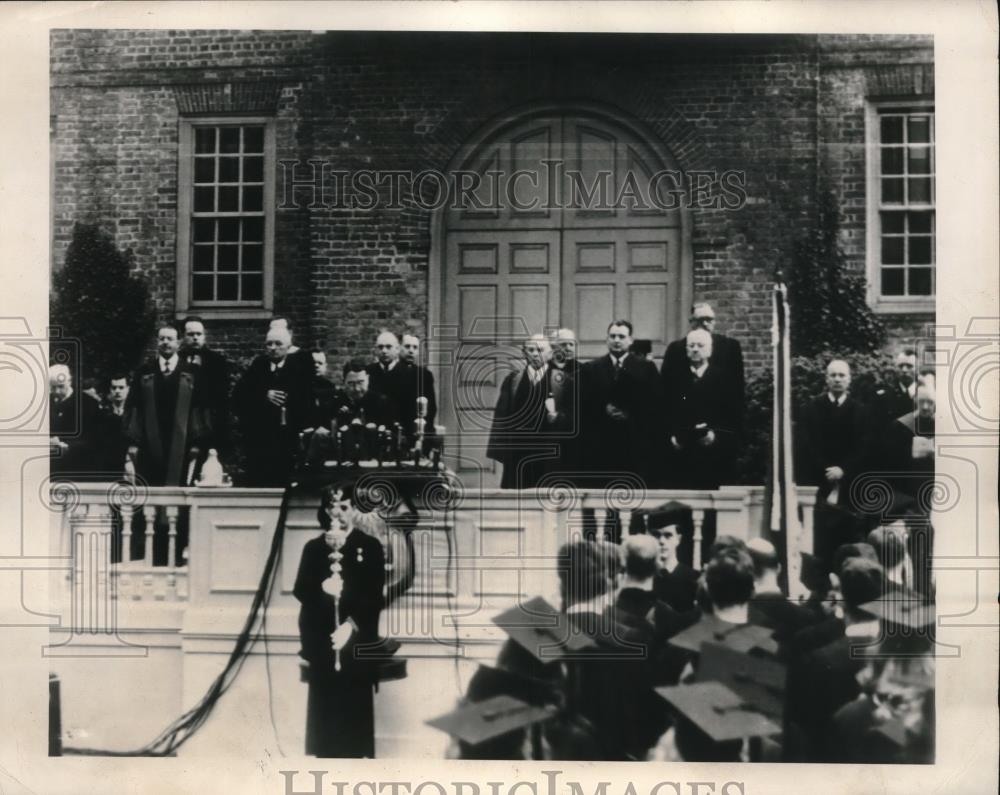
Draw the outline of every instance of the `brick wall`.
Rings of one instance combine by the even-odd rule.
[[[174,311],[176,241],[178,86],[261,81],[281,86],[276,116],[278,160],[322,159],[341,170],[442,168],[479,127],[512,108],[534,102],[571,99],[608,104],[653,132],[684,169],[745,170],[749,202],[739,211],[693,210],[694,294],[716,304],[720,328],[742,339],[751,369],[767,363],[770,278],[776,265],[787,265],[794,243],[811,219],[819,177],[832,183],[842,205],[845,250],[855,268],[864,263],[863,98],[881,63],[884,72],[900,62],[931,63],[929,42],[908,37],[700,37],[425,35],[228,31],[55,31],[52,36],[52,63],[54,268],[61,264],[74,220],[101,222],[152,279],[158,306],[165,315]],[[418,208],[370,211],[302,207],[275,213],[275,311],[292,316],[299,344],[319,344],[329,349],[334,366],[352,353],[367,352],[378,328],[410,325],[423,333],[427,320],[431,214]],[[215,342],[239,359],[252,355],[263,333],[263,322],[211,321]]]

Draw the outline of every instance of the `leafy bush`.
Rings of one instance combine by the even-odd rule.
[[[836,358],[845,359],[850,365],[852,374],[851,395],[864,403],[870,403],[877,389],[883,384],[892,383],[895,377],[894,361],[889,354],[851,353],[825,351],[812,357],[798,356],[792,358],[792,398],[793,424],[797,421],[799,413],[808,402],[825,392],[825,369],[830,360]],[[770,368],[748,379],[745,422],[746,431],[745,444],[737,462],[738,483],[760,484],[765,482],[769,461],[773,403],[773,374]]]
[[[110,236],[96,225],[76,223],[66,255],[64,267],[53,276],[49,321],[66,339],[78,341],[82,362],[75,363],[82,375],[104,379],[117,372],[130,372],[138,363],[154,330],[155,312],[145,277],[134,272],[132,251],[119,252]]]
[[[865,277],[847,272],[844,256],[839,244],[839,210],[833,193],[828,190],[819,190],[816,222],[797,243],[788,281],[791,315],[792,354],[798,356],[815,356],[829,350],[853,351],[873,354],[880,350],[885,340],[885,326],[867,303]]]

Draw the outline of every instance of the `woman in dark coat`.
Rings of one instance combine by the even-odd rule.
[[[305,753],[325,758],[375,758],[373,692],[376,668],[374,659],[365,659],[363,646],[377,644],[379,616],[384,604],[385,558],[381,542],[357,526],[360,515],[354,503],[351,486],[337,485],[325,488],[317,516],[325,533],[309,541],[304,547],[293,593],[300,602],[299,627],[302,647],[300,653],[308,665],[309,686]]]

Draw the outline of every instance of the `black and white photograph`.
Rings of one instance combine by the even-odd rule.
[[[44,174],[32,277],[44,281],[40,323],[15,301],[20,271],[10,270],[0,365],[21,377],[2,432],[10,507],[18,506],[2,575],[11,598],[0,633],[33,633],[25,666],[47,714],[32,713],[33,756],[89,775],[23,791],[88,792],[119,768],[129,776],[103,791],[193,791],[196,784],[145,777],[161,759],[190,771],[253,765],[259,791],[317,792],[398,787],[464,795],[463,759],[506,773],[494,795],[522,786],[590,790],[661,787],[707,792],[910,791],[919,780],[966,793],[996,791],[997,378],[1000,368],[996,275],[996,92],[980,94],[991,140],[963,138],[953,96],[957,37],[904,2],[906,25],[887,23],[887,7],[841,31],[823,2],[825,25],[787,26],[777,14],[737,27],[716,19],[690,26],[670,21],[675,4],[642,4],[659,23],[643,27],[641,7],[608,3],[554,4],[599,15],[593,25],[518,23],[518,3],[481,22],[386,24],[384,14],[334,2],[283,20],[275,4],[215,6],[215,16],[122,12],[100,25],[64,5],[40,26],[47,60],[36,69],[48,138],[34,142]],[[996,9],[970,1],[959,16],[968,29],[977,9],[996,33]],[[981,251],[960,238],[953,217],[980,228]],[[35,780],[0,764],[0,788]],[[977,33],[968,52],[997,54]],[[338,4],[363,22],[337,21]]]

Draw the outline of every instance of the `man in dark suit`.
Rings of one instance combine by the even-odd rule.
[[[388,331],[383,331],[377,336],[375,345],[376,361],[366,367],[369,376],[368,390],[375,394],[383,396],[391,405],[396,421],[400,422],[407,437],[412,437],[415,432],[415,421],[417,417],[418,375],[416,368],[400,360],[400,346],[396,335]]]
[[[691,307],[690,330],[703,329],[711,334],[713,365],[725,373],[734,390],[740,406],[744,405],[745,395],[745,380],[743,356],[740,344],[737,340],[714,331],[716,318],[714,311],[708,303],[698,302]],[[665,352],[661,371],[661,375],[666,385],[678,373],[683,374],[688,368],[687,349],[687,337],[670,342]]]
[[[412,334],[407,333],[402,335],[400,354],[400,359],[403,364],[415,368],[416,378],[417,394],[425,398],[427,402],[426,423],[426,432],[430,433],[434,431],[437,413],[436,393],[434,376],[430,369],[422,364],[420,360],[420,352],[421,342],[419,338]]]
[[[266,333],[266,354],[256,357],[234,390],[233,404],[241,424],[247,461],[247,485],[258,487],[282,487],[286,485],[299,447],[299,432],[313,425],[315,413],[312,385],[313,376],[311,358],[290,356],[291,336],[285,328],[275,327]]]
[[[894,506],[910,505],[904,516],[907,532],[907,547],[914,569],[915,581],[911,587],[929,596],[933,591],[931,564],[933,529],[930,520],[931,496],[935,474],[935,423],[936,397],[932,380],[919,385],[915,393],[917,408],[893,420],[883,431],[876,456],[878,472],[884,472],[893,491]]]
[[[391,429],[399,420],[396,404],[383,393],[378,392],[371,388],[370,366],[358,357],[348,361],[343,368],[343,389],[337,393],[334,403],[334,413],[339,427],[351,424],[355,419],[365,424],[373,423]],[[409,439],[413,432],[407,433],[404,426],[404,436]],[[329,426],[329,421],[322,423]]]
[[[127,457],[128,445],[126,418],[126,404],[130,389],[129,377],[123,373],[116,373],[109,379],[106,394],[106,399],[101,407],[99,418],[100,438],[98,453],[102,470],[109,473],[121,473]]]
[[[662,419],[660,411],[660,381],[654,363],[636,358],[628,353],[633,338],[633,325],[627,320],[616,320],[609,325],[607,335],[608,355],[588,362],[579,369],[582,395],[584,456],[594,486],[602,487],[613,481],[618,474],[636,477],[648,488],[656,485],[660,468],[658,441],[661,437]]]
[[[193,473],[191,468],[207,441],[212,438],[211,413],[205,404],[196,373],[179,355],[179,335],[174,325],[164,324],[157,330],[157,356],[139,368],[134,375],[126,404],[126,424],[129,441],[128,456],[139,476],[152,486],[170,486],[187,485]]]
[[[695,610],[699,573],[678,559],[678,551],[681,541],[681,526],[674,520],[660,527],[658,522],[650,521],[648,533],[658,541],[660,553],[659,566],[654,582],[654,590],[658,598],[667,604],[680,614],[688,614]]]
[[[667,430],[673,456],[668,483],[673,487],[700,489],[715,489],[722,483],[728,482],[731,463],[736,453],[741,432],[743,410],[733,377],[722,367],[716,365],[712,337],[708,331],[697,329],[687,334],[686,370],[676,370],[665,383]]]
[[[375,758],[373,687],[376,681],[375,660],[364,658],[364,646],[378,644],[378,621],[384,604],[385,556],[381,542],[358,527],[359,514],[351,486],[340,484],[324,489],[318,516],[325,533],[305,543],[293,592],[300,603],[299,624],[302,657],[307,665],[306,677],[309,684],[305,753],[324,758]]]
[[[858,501],[851,497],[852,483],[863,471],[867,455],[870,432],[870,417],[864,406],[849,394],[851,375],[849,364],[842,360],[831,360],[826,369],[826,393],[810,402],[803,410],[797,427],[799,444],[798,459],[800,484],[818,486],[815,527],[816,555],[828,563],[833,550],[841,544],[860,541],[863,530],[857,515]]]
[[[49,403],[50,441],[50,469],[53,474],[60,473],[78,478],[94,468],[92,457],[94,437],[99,428],[98,404],[88,396],[74,390],[70,368],[64,364],[54,364],[49,369],[50,398]]]
[[[215,447],[221,457],[227,457],[230,451],[229,418],[229,407],[228,403],[230,363],[224,355],[208,347],[206,331],[202,319],[196,316],[189,316],[184,321],[184,342],[179,355],[196,374],[204,405],[210,413],[212,425],[212,438],[206,441],[206,449],[202,451],[200,465],[207,454],[207,447]]]
[[[895,377],[877,389],[871,406],[876,426],[876,432],[887,426],[899,417],[913,412],[916,400],[916,353],[911,349],[907,348],[898,353],[895,360]]]
[[[550,350],[548,341],[540,334],[526,339],[522,347],[525,360],[524,366],[508,374],[501,385],[498,399],[494,412],[486,455],[502,465],[501,488],[508,489],[530,488],[536,486],[543,475],[555,465],[557,460],[556,444],[547,432],[552,424],[551,373],[547,364]]]

